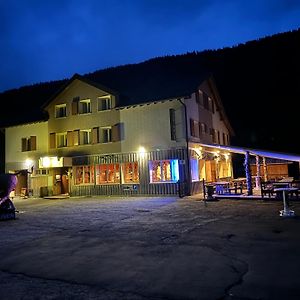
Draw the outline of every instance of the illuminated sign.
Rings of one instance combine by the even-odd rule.
[[[62,167],[64,166],[63,161],[64,161],[63,157],[59,157],[61,158],[54,156],[56,157],[41,157],[39,160],[39,168],[49,168],[58,167]]]

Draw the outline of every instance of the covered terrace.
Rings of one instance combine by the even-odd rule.
[[[298,194],[300,194],[300,185],[299,178],[289,177],[280,178],[269,180],[267,164],[268,159],[274,159],[287,162],[288,163],[292,162],[296,164],[299,172],[300,162],[300,155],[295,154],[278,152],[265,150],[233,146],[218,145],[198,143],[193,145],[193,150],[197,152],[206,153],[204,152],[216,153],[216,158],[220,155],[230,156],[232,154],[239,154],[244,156],[243,163],[245,176],[240,178],[234,178],[234,175],[232,171],[232,178],[228,179],[222,179],[217,176],[215,182],[211,182],[207,184],[214,185],[214,193],[219,197],[235,197],[246,196],[258,198],[269,197],[276,197],[280,196],[278,188],[282,188],[283,187],[289,189],[290,194],[296,196],[298,199]],[[254,159],[255,163],[255,168],[251,170],[250,161]],[[233,182],[235,186],[231,186]]]

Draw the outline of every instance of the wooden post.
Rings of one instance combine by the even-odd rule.
[[[263,163],[264,177],[264,178],[265,183],[268,179],[267,168],[266,159],[267,158],[263,157]]]
[[[259,189],[261,185],[261,182],[260,178],[261,180],[260,175],[261,177],[260,170],[260,159],[258,155],[256,157],[256,182],[255,180],[256,184],[256,189]]]
[[[253,194],[252,186],[252,182],[251,173],[249,157],[250,157],[249,152],[250,151],[246,151],[245,155],[245,159],[244,164],[246,177],[247,191],[248,196]]]

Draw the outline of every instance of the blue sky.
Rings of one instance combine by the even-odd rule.
[[[136,63],[155,57],[160,56],[228,47],[266,36],[299,28],[300,24],[300,1],[296,0],[205,0],[201,1],[191,0],[57,0],[48,1],[34,0],[0,0],[0,92],[25,85],[71,77],[75,73],[82,74],[113,66]]]

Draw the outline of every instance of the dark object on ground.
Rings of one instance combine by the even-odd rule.
[[[15,215],[16,211],[15,207],[13,203],[9,197],[11,191],[16,187],[17,181],[17,176],[14,174],[10,174],[4,173],[6,174],[0,174],[0,220],[6,220],[15,219]]]

